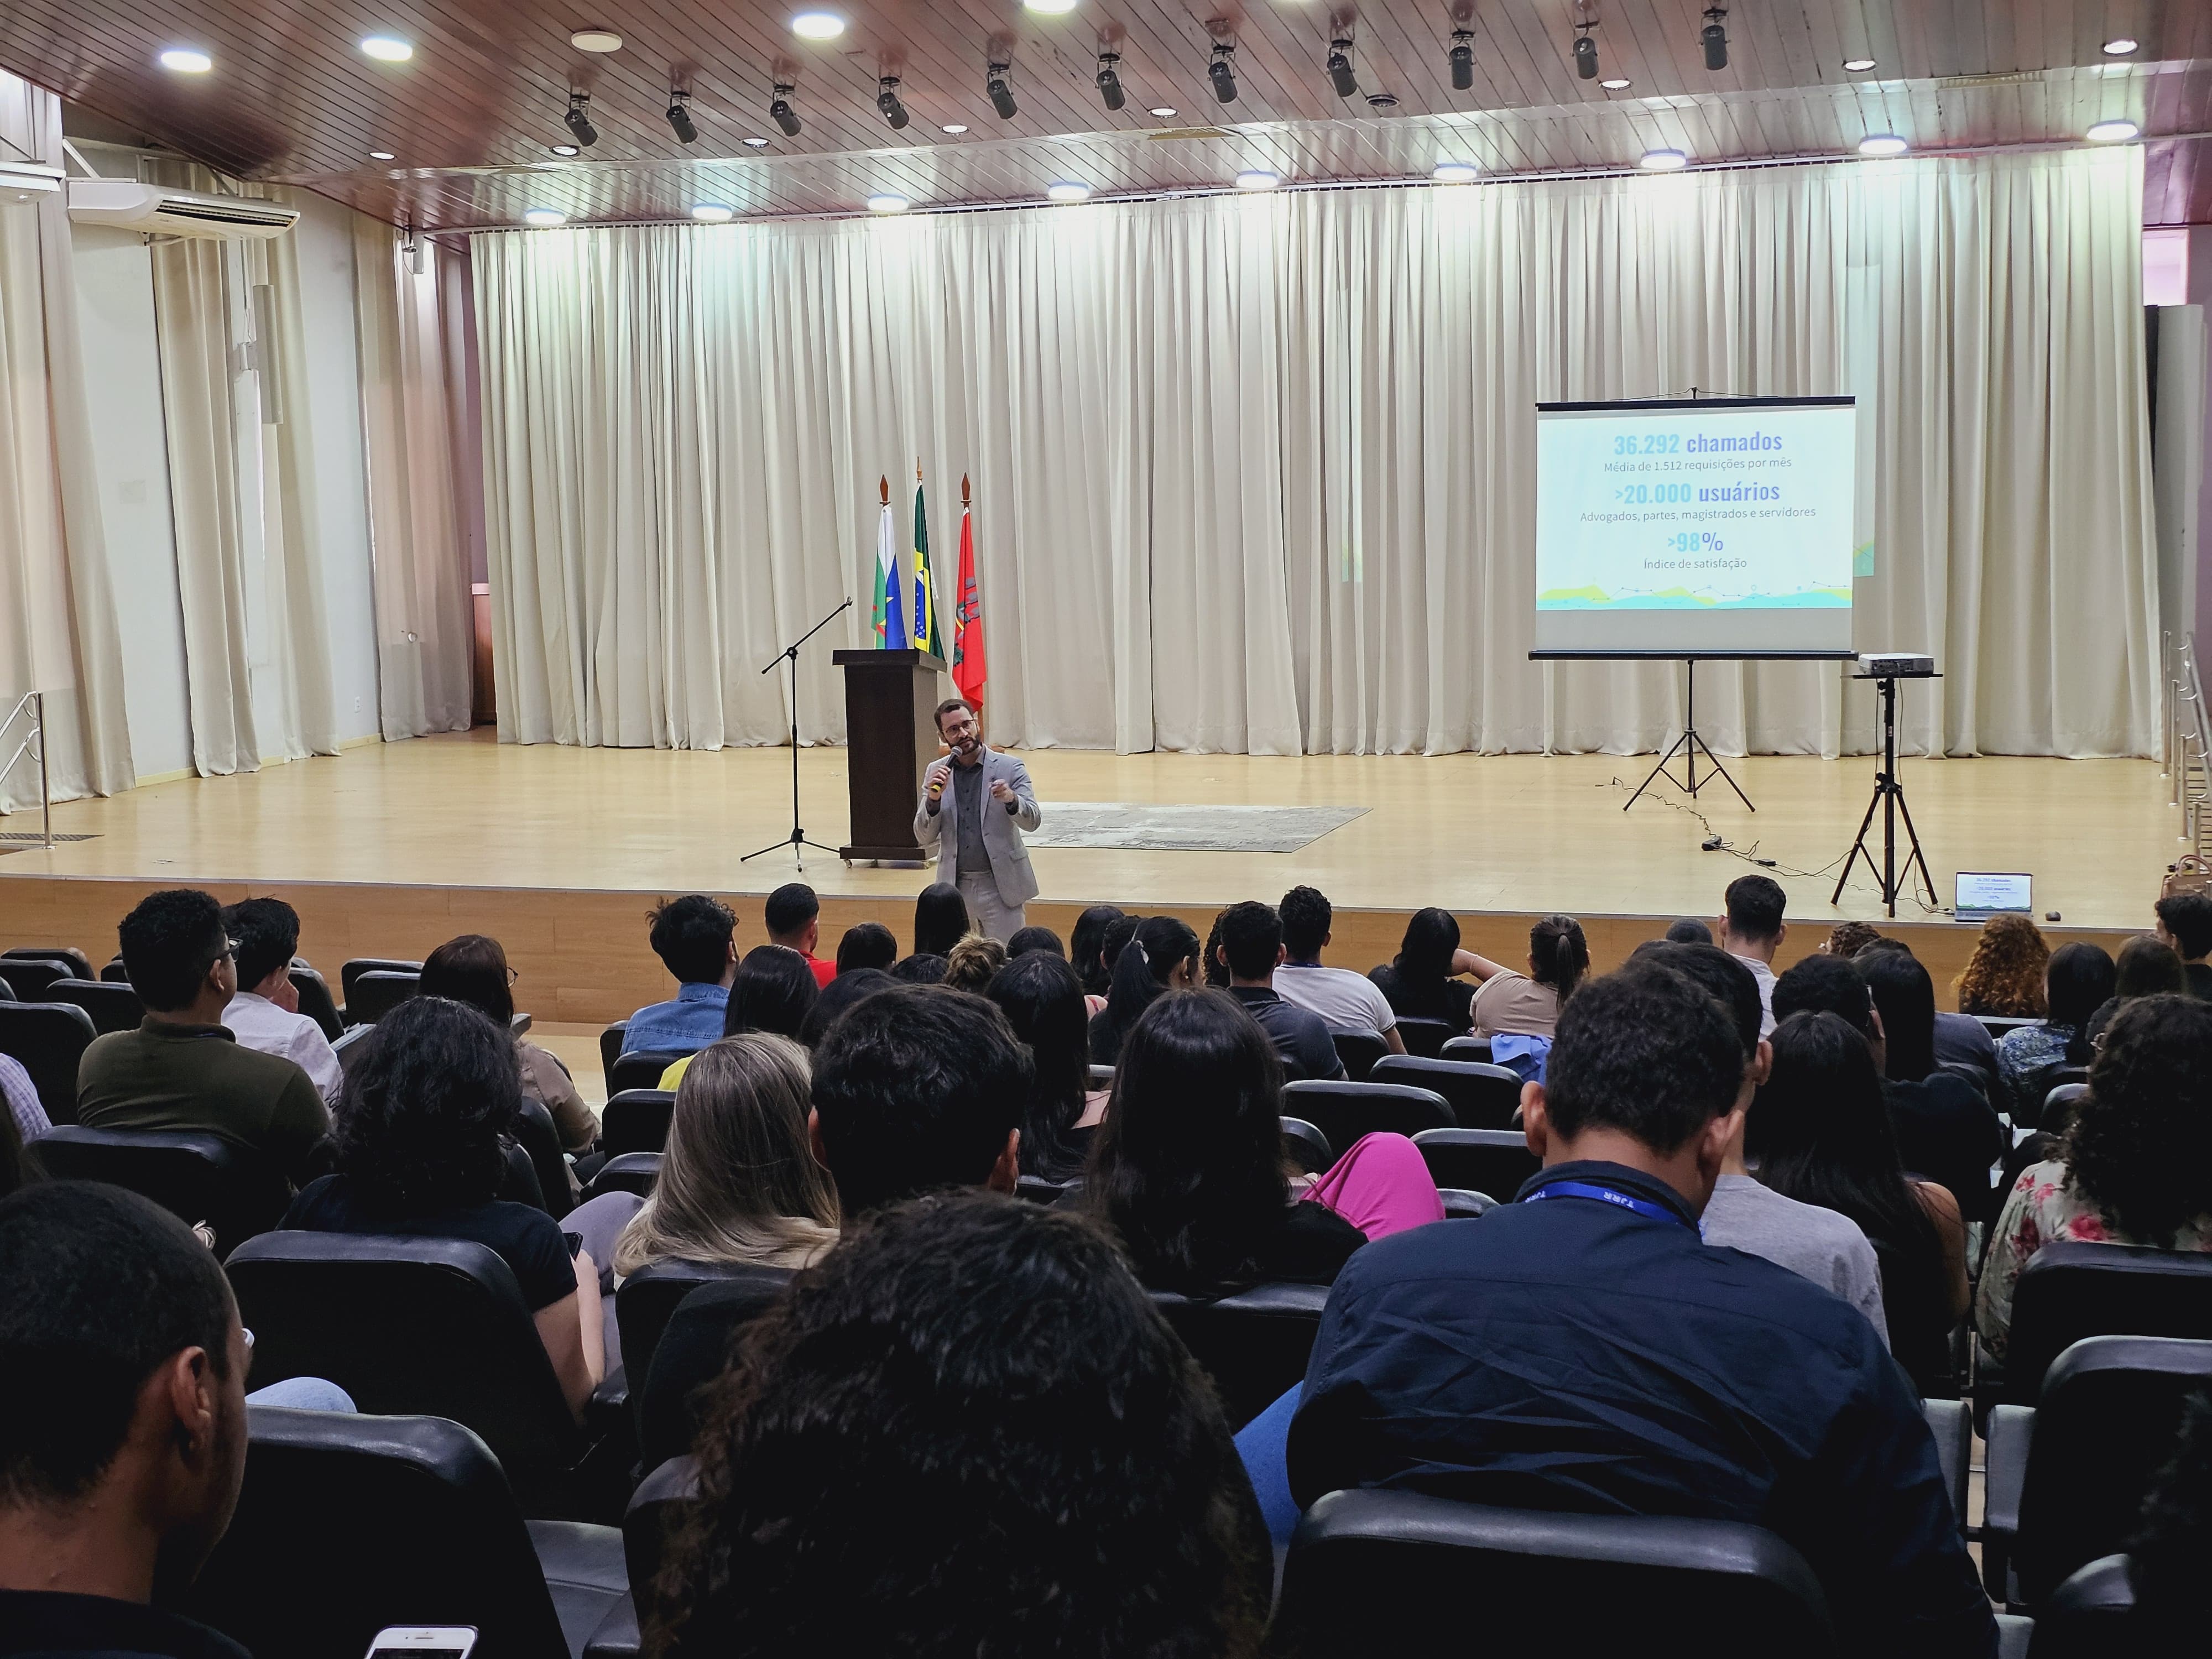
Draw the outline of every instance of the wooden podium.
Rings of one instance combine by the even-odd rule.
[[[941,750],[934,715],[946,663],[921,649],[860,649],[836,650],[832,661],[845,672],[851,844],[839,848],[842,859],[922,861],[926,855],[913,836],[912,827],[924,770]]]

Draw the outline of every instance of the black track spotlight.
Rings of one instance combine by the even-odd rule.
[[[573,91],[563,119],[580,147],[589,147],[596,144],[599,137],[588,115],[589,94]]]
[[[1327,67],[1335,91],[1340,99],[1358,95],[1358,85],[1349,54],[1352,43],[1348,38],[1333,40],[1327,62]]]
[[[1018,112],[1017,102],[1012,92],[1008,78],[1011,64],[1006,62],[993,62],[987,65],[987,90],[996,113],[1002,119],[1012,119]]]
[[[795,137],[800,134],[802,125],[789,102],[789,95],[795,88],[791,83],[776,83],[773,89],[773,96],[769,112],[786,136]]]
[[[910,117],[898,95],[899,76],[886,76],[880,78],[877,106],[889,125],[895,130],[903,130],[908,124]]]
[[[696,142],[700,134],[688,107],[689,94],[679,91],[672,91],[670,103],[665,113],[666,119],[678,140],[687,145]]]
[[[1451,84],[1455,90],[1470,90],[1474,83],[1474,58],[1473,30],[1461,29],[1454,32],[1449,54]]]
[[[1577,77],[1586,80],[1596,79],[1599,74],[1599,57],[1597,45],[1588,31],[1593,25],[1581,25],[1572,48]]]
[[[1212,50],[1212,56],[1208,70],[1214,94],[1218,101],[1224,104],[1234,102],[1237,96],[1237,88],[1234,75],[1234,44],[1228,42],[1215,42]]]
[[[1705,65],[1709,70],[1717,72],[1728,67],[1728,39],[1725,27],[1726,9],[1717,6],[1705,10],[1705,16],[1706,21],[1700,35]]]
[[[1127,104],[1127,95],[1118,74],[1119,55],[1109,52],[1103,52],[1098,55],[1096,82],[1105,107],[1110,112],[1121,111]]]

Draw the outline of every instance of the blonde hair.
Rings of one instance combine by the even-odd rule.
[[[1007,961],[1006,946],[995,939],[972,933],[961,939],[949,953],[946,973],[942,983],[949,988],[981,994]]]
[[[614,1252],[614,1270],[626,1278],[658,1258],[781,1267],[807,1266],[837,1241],[840,1210],[829,1174],[813,1158],[809,1139],[810,1081],[806,1051],[787,1038],[762,1031],[724,1038],[697,1053],[678,1089],[663,1164],[653,1192],[622,1233]]]

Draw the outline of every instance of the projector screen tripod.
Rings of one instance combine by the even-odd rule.
[[[811,846],[835,857],[837,850],[807,839],[800,823],[796,670],[799,647],[854,603],[849,595],[842,603],[784,649],[760,671],[765,676],[781,661],[788,665],[790,743],[792,753],[792,828],[787,836],[743,856],[739,861],[744,862],[788,846],[801,872],[804,868],[803,848]]]
[[[1726,782],[1749,811],[1757,810],[1701,738],[1694,724],[1694,677],[1697,658],[1686,659],[1686,686],[1684,731],[1622,808],[1625,813],[1661,775],[1695,799],[1701,787],[1709,787],[1715,775]],[[1678,781],[1666,769],[1678,754],[1684,756],[1687,781]],[[1709,766],[1709,775],[1701,784],[1698,773],[1698,757],[1702,753]]]
[[[1917,865],[1931,908],[1941,904],[1911,817],[1898,771],[1896,741],[1896,676],[1852,676],[1875,680],[1882,700],[1883,750],[1875,788],[1850,853],[1832,896],[1832,904],[1838,902],[1859,857],[1864,856],[1872,872],[1876,863],[1865,842],[1877,807],[1883,812],[1883,854],[1878,875],[1888,918],[1895,918],[1897,897],[1909,882]],[[1896,821],[1901,815],[1910,848],[1901,872],[1897,866]]]

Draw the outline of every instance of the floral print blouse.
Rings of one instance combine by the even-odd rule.
[[[2073,1026],[2045,1024],[2008,1030],[1995,1044],[1999,1075],[2007,1099],[1994,1103],[2017,1124],[2036,1122],[2049,1087],[2051,1072],[2064,1063],[2066,1050],[2075,1035]]]
[[[1980,1277],[1975,1310],[1977,1329],[1992,1353],[2001,1359],[2005,1354],[2014,1293],[2020,1273],[2044,1243],[2055,1241],[2130,1243],[2140,1242],[2108,1225],[2093,1205],[2070,1188],[2068,1166],[2049,1160],[2026,1168],[2012,1188],[1996,1226]],[[2175,1236],[2174,1249],[2185,1251],[2212,1251],[2212,1217],[2203,1217]]]

